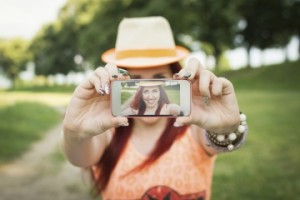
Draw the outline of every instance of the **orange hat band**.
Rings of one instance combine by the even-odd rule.
[[[175,49],[148,49],[146,50],[129,50],[117,51],[116,54],[116,59],[134,58],[141,57],[175,57],[177,56],[176,51]]]

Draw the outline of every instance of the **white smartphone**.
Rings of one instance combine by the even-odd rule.
[[[117,80],[112,82],[111,87],[111,110],[113,116],[140,117],[151,116],[171,117],[184,116],[189,116],[191,111],[191,85],[190,81],[186,80],[160,79],[133,79],[129,80]]]

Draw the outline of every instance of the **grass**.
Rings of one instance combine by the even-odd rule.
[[[218,156],[216,163],[213,184],[212,199],[241,199],[245,200],[256,199],[296,199],[300,191],[300,158],[299,156],[300,148],[299,144],[300,140],[299,117],[300,111],[300,93],[299,66],[299,62],[285,64],[281,66],[277,65],[249,71],[248,76],[244,74],[247,70],[241,70],[228,75],[235,84],[240,107],[247,115],[249,128],[249,133],[245,144],[238,151]]]
[[[272,65],[264,67],[254,69],[250,69],[246,68],[235,71],[230,71],[226,73],[220,75],[223,76],[231,80],[235,86],[235,88],[239,90],[242,89],[247,89],[270,90],[274,91],[279,90],[300,90],[299,78],[300,76],[300,60],[295,62],[289,62],[282,64]]]
[[[58,123],[60,119],[61,121],[60,114],[55,109],[45,105],[38,103],[34,102],[20,102],[13,105],[7,106],[0,108],[0,145],[1,149],[0,154],[0,164],[10,161],[18,157],[23,153],[30,147],[31,143],[43,137],[43,134],[54,125]]]
[[[75,90],[76,86],[72,85],[49,85],[51,86],[45,85],[18,85],[18,86],[12,89],[8,89],[7,91],[10,92],[28,92],[37,93],[41,92],[54,93],[71,93]]]
[[[49,92],[47,89],[46,91],[37,93],[38,92],[22,91],[0,91],[0,107],[6,106],[8,105],[12,105],[18,102],[35,102],[44,104],[57,107],[58,106],[66,106],[70,100],[71,96],[71,93],[59,93]]]

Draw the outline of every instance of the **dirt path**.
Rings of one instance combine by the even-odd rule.
[[[45,137],[40,141],[34,144],[30,150],[17,160],[4,166],[0,166],[0,200],[90,200],[89,193],[89,188],[88,184],[84,183],[80,169],[73,166],[66,161],[53,161],[52,156],[58,151],[59,145],[59,137],[62,125],[59,124],[47,133]]]

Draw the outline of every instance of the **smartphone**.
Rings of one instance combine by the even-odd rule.
[[[111,87],[111,110],[113,116],[140,117],[152,117],[150,116],[168,117],[189,116],[191,111],[191,85],[190,81],[186,80],[160,79],[132,79],[128,80],[117,80],[112,82]]]

